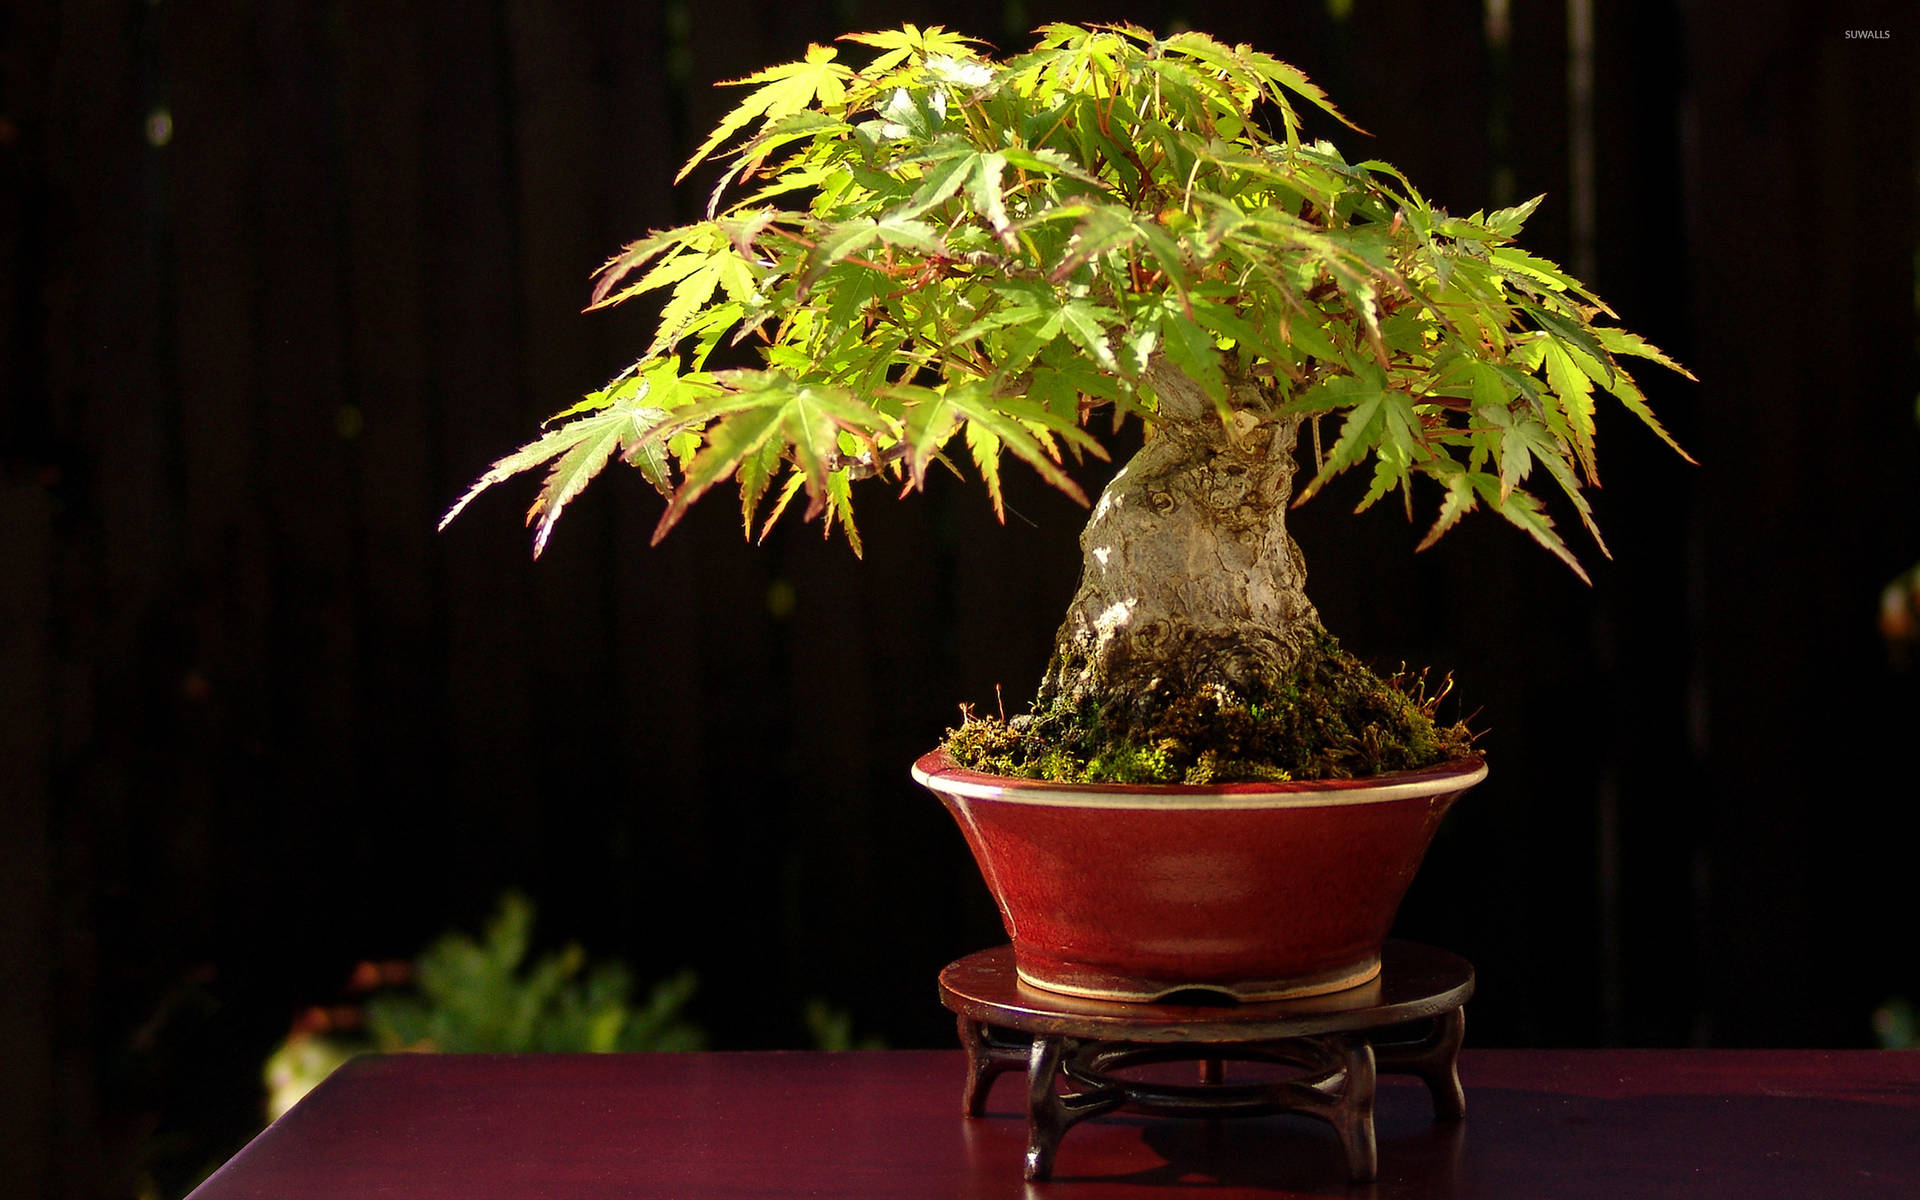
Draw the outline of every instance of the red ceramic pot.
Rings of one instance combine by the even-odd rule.
[[[1186,988],[1212,989],[1246,1000],[1307,996],[1358,986],[1378,975],[1380,947],[1443,815],[1457,797],[1487,773],[1478,755],[1433,768],[1360,779],[1180,786],[1062,784],[994,776],[957,768],[937,750],[918,759],[912,771],[953,813],[998,904],[1024,981],[1047,990],[1101,999],[1149,1001]]]

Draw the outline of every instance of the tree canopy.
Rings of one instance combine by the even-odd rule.
[[[1581,572],[1532,487],[1543,472],[1605,551],[1582,487],[1596,482],[1595,399],[1607,393],[1670,443],[1622,360],[1678,365],[1632,332],[1580,281],[1514,243],[1539,202],[1451,217],[1385,161],[1348,161],[1331,143],[1302,135],[1303,104],[1358,130],[1303,73],[1268,54],[1187,31],[1162,39],[1133,26],[1047,26],[1032,51],[997,62],[970,38],[911,25],[841,38],[867,59],[854,67],[831,45],[733,83],[750,89],[679,171],[725,158],[704,219],[636,240],[598,270],[593,308],[663,293],[655,336],[628,370],[552,419],[545,434],[494,464],[446,516],[449,521],[480,491],[524,470],[546,468],[529,516],[538,555],[564,507],[615,457],[634,465],[667,499],[655,541],[715,484],[735,480],[747,534],[763,533],[795,501],[859,549],[851,483],[871,475],[919,488],[936,462],[958,469],[956,439],[999,509],[1001,457],[1011,455],[1084,504],[1063,454],[1106,456],[1089,423],[1163,419],[1151,378],[1178,370],[1216,409],[1337,423],[1298,499],[1345,470],[1372,462],[1362,508],[1398,491],[1411,511],[1415,475],[1439,484],[1440,504],[1422,549],[1478,506],[1494,511]],[[717,347],[754,344],[760,367],[710,369]]]

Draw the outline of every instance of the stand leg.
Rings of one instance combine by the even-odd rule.
[[[1277,1085],[1264,1097],[1257,1110],[1297,1113],[1324,1121],[1332,1128],[1346,1161],[1351,1183],[1373,1182],[1377,1176],[1377,1146],[1374,1116],[1377,1068],[1373,1046],[1363,1033],[1302,1037],[1248,1046],[1306,1070],[1304,1077]]]
[[[1374,1047],[1381,1072],[1417,1075],[1427,1084],[1438,1121],[1455,1121],[1464,1118],[1464,1091],[1458,1077],[1457,1060],[1464,1038],[1464,1007],[1451,1010],[1434,1018],[1427,1034],[1416,1042],[1383,1044]]]
[[[1006,1071],[1028,1063],[1028,1047],[997,1041],[990,1036],[986,1025],[962,1015],[957,1020],[959,1039],[968,1060],[963,1098],[963,1112],[971,1118],[984,1115],[986,1097],[994,1080]]]
[[[1096,1086],[1063,1094],[1056,1086],[1066,1055],[1080,1052],[1078,1041],[1050,1033],[1034,1037],[1030,1051],[1028,1081],[1029,1139],[1025,1165],[1025,1179],[1033,1182],[1044,1181],[1051,1177],[1054,1157],[1064,1133],[1080,1121],[1120,1107],[1128,1099],[1125,1087],[1117,1085]]]
[[[1377,1146],[1374,1121],[1374,1097],[1377,1077],[1373,1048],[1362,1035],[1344,1038],[1344,1078],[1339,1101],[1330,1118],[1346,1155],[1350,1179],[1354,1182],[1373,1182],[1377,1177]]]
[[[1464,1006],[1437,1017],[1435,1023],[1435,1063],[1424,1076],[1434,1103],[1437,1119],[1443,1121],[1458,1121],[1464,1118],[1465,1102],[1464,1091],[1458,1076],[1458,1055],[1464,1039]]]
[[[1059,1141],[1068,1126],[1055,1086],[1055,1080],[1063,1051],[1063,1039],[1057,1035],[1035,1036],[1032,1043],[1028,1072],[1029,1141],[1025,1159],[1024,1176],[1029,1181],[1043,1181],[1050,1178]]]

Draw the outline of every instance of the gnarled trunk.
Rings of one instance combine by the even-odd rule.
[[[1160,421],[1145,445],[1105,488],[1081,537],[1083,578],[1057,639],[1038,707],[1099,705],[1106,725],[1144,728],[1171,701],[1223,683],[1242,695],[1278,683],[1321,629],[1317,613],[1304,592],[1304,561],[1284,522],[1292,492],[1297,419],[1264,417],[1245,409],[1234,413],[1231,433],[1193,382],[1161,361],[1148,374],[1160,401]]]

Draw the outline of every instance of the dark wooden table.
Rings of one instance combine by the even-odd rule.
[[[1351,1187],[1331,1129],[1300,1116],[1211,1121],[1109,1115],[1086,1122],[1060,1148],[1052,1182],[1023,1182],[1024,1097],[1016,1079],[994,1089],[981,1119],[961,1116],[965,1060],[959,1051],[578,1056],[405,1056],[360,1058],[342,1069],[196,1191],[192,1200],[307,1200],[696,1197],[1141,1197],[1162,1190],[1218,1199],[1265,1196],[1642,1200],[1649,1197],[1871,1200],[1920,1197],[1920,1052],[1516,1051],[1466,1048],[1459,1060],[1468,1100],[1464,1122],[1436,1125],[1424,1085],[1382,1079],[1378,1094],[1379,1180]]]

